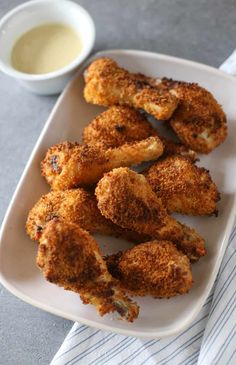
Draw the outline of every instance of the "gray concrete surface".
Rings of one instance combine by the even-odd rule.
[[[147,0],[82,0],[77,2],[89,10],[95,21],[97,30],[95,50],[114,48],[128,48],[154,51],[194,60],[212,65],[217,67],[236,47],[236,24],[235,20],[236,10],[236,0]],[[1,158],[0,169],[0,221],[2,220],[8,204],[32,149],[43,126],[56,100],[56,97],[43,97],[32,95],[20,87],[15,81],[0,73],[0,154]],[[59,347],[72,324],[68,321],[39,310],[19,300],[2,288],[0,288],[0,365],[39,365],[48,364]],[[0,16],[23,2],[15,0],[0,0]]]

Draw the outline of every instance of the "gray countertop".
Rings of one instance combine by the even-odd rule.
[[[103,49],[126,48],[147,50],[190,59],[218,67],[223,61],[234,49],[236,45],[236,24],[235,20],[236,10],[236,0],[230,0],[119,0],[82,0],[78,2],[89,11],[95,20],[97,33],[95,51]],[[14,190],[33,147],[55,102],[58,97],[44,97],[31,94],[20,87],[15,81],[0,73],[0,152],[1,156],[0,175],[0,220],[2,220]],[[24,365],[49,364],[71,326],[72,322],[49,314],[33,307],[16,298],[0,286],[0,365]],[[16,0],[0,0],[0,17],[15,6],[23,2]]]

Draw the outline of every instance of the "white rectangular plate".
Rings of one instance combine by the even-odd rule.
[[[210,90],[222,105],[227,115],[229,128],[229,136],[225,143],[207,156],[201,156],[200,165],[208,168],[220,191],[222,198],[219,205],[219,217],[188,217],[178,216],[179,220],[186,223],[195,228],[206,238],[208,255],[193,266],[194,285],[189,294],[170,299],[136,298],[141,308],[139,318],[132,325],[109,315],[102,318],[98,316],[94,307],[90,305],[82,305],[79,296],[47,282],[35,264],[37,245],[28,238],[25,232],[25,222],[29,210],[43,193],[49,192],[49,187],[41,176],[39,165],[49,147],[54,144],[64,140],[80,140],[82,130],[103,108],[87,104],[83,97],[83,78],[81,69],[62,94],[52,112],[39,138],[24,172],[11,202],[2,226],[0,252],[0,278],[3,285],[14,294],[29,303],[54,314],[98,328],[128,335],[140,337],[159,338],[175,334],[190,324],[199,312],[212,286],[225,250],[234,219],[234,200],[236,189],[236,144],[234,140],[236,133],[236,104],[235,100],[236,88],[236,79],[210,67],[193,62],[162,55],[140,51],[117,50],[97,53],[93,58],[102,57],[112,57],[122,66],[134,72],[140,72],[155,77],[170,77],[175,79],[198,83]],[[108,253],[131,246],[126,242],[109,237],[97,237],[103,248],[104,253]]]

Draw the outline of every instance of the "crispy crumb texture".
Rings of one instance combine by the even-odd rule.
[[[64,190],[80,186],[85,186],[94,184],[102,177],[104,173],[111,170],[116,167],[123,166],[130,166],[139,164],[145,161],[157,159],[163,152],[163,144],[157,136],[152,136],[143,140],[127,143],[119,147],[105,150],[99,146],[81,145],[74,143],[66,142],[58,144],[50,148],[41,164],[41,172],[51,186],[53,190]]]
[[[103,215],[108,219],[112,220],[116,224],[128,229],[134,230],[142,234],[146,234],[154,238],[168,240],[175,242],[182,251],[189,257],[191,261],[196,261],[202,256],[206,255],[205,243],[204,239],[193,229],[181,224],[169,215],[160,198],[154,192],[145,177],[127,168],[117,168],[104,175],[97,185],[95,192],[98,202],[98,207]]]
[[[135,75],[120,67],[118,65],[114,60],[107,58],[101,58],[92,62],[85,72],[84,76],[86,85],[84,91],[84,96],[87,102],[104,106],[125,105],[144,110],[158,119],[165,120],[169,119],[178,105],[178,99],[175,92],[160,88],[160,89],[153,87],[145,81],[139,80]]]
[[[184,145],[193,150],[200,153],[209,153],[219,145],[224,142],[227,136],[227,123],[225,114],[222,108],[210,92],[196,83],[192,83],[174,80],[166,78],[160,79],[155,79],[138,73],[135,77],[142,82],[146,82],[151,86],[158,89],[168,90],[174,93],[178,96],[179,100],[178,106],[170,119],[170,125]]]
[[[196,152],[190,149],[181,143],[172,141],[157,134],[156,130],[147,119],[144,114],[141,113],[133,108],[126,106],[112,106],[102,113],[100,114],[83,129],[83,143],[94,146],[98,146],[105,149],[114,148],[122,146],[123,144],[135,142],[143,140],[152,136],[158,136],[161,140],[164,146],[163,156],[178,154],[188,157],[193,162],[197,160],[197,156]]]
[[[42,196],[34,206],[29,213],[26,224],[26,230],[31,239],[37,241],[39,240],[48,222],[54,218],[58,218],[78,225],[82,228],[92,233],[98,233],[118,237],[122,237],[133,242],[141,242],[148,239],[144,235],[140,235],[136,232],[131,231],[121,228],[105,218],[100,212],[97,206],[97,202],[94,194],[81,188],[62,191],[52,191],[47,194]]]
[[[178,108],[170,120],[170,125],[184,144],[199,153],[209,153],[224,141],[227,136],[227,130],[226,117],[221,107],[210,92],[196,84],[181,82],[177,82],[170,80],[164,80],[168,87],[177,90],[180,100]]]
[[[80,228],[75,224],[63,222],[55,219],[49,222],[41,237],[36,261],[38,266],[42,271],[47,280],[62,287],[67,290],[71,290],[79,294],[84,304],[93,304],[100,315],[115,311],[119,313],[121,317],[131,322],[138,316],[139,310],[138,306],[127,297],[122,289],[120,289],[116,280],[112,278],[108,271],[100,250],[95,240],[85,231]]]
[[[201,168],[191,163],[188,158],[181,156],[173,155],[159,161],[152,165],[145,173],[145,175],[154,192],[159,196],[169,212],[177,212],[182,214],[195,215],[217,215],[217,210],[216,203],[220,200],[220,195],[214,182],[213,182],[209,173],[205,168]]]
[[[103,145],[105,149],[119,147],[126,143],[140,141],[152,136],[157,136],[157,132],[147,120],[144,115],[140,114],[137,110],[127,106],[113,106],[97,116],[83,131],[83,143],[93,145],[99,144]]]
[[[123,252],[111,255],[106,258],[108,268],[111,274],[120,281],[121,285],[132,295],[144,296],[147,295],[158,298],[169,298],[181,294],[187,293],[191,287],[193,283],[190,263],[187,257],[177,249],[173,243],[168,241],[159,241],[156,240],[141,244]]]

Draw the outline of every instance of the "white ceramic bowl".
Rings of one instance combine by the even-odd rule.
[[[15,8],[4,16],[0,21],[0,69],[5,73],[17,79],[21,84],[34,93],[43,94],[56,94],[63,90],[65,86],[78,67],[84,61],[91,51],[93,47],[95,39],[95,28],[93,20],[86,10],[74,2],[67,0],[34,0],[23,4]],[[83,46],[82,51],[75,60],[65,67],[51,73],[36,75],[28,74],[20,72],[13,68],[11,64],[11,51],[16,41],[22,34],[35,27],[42,25],[48,23],[60,23],[72,27],[80,36]]]

